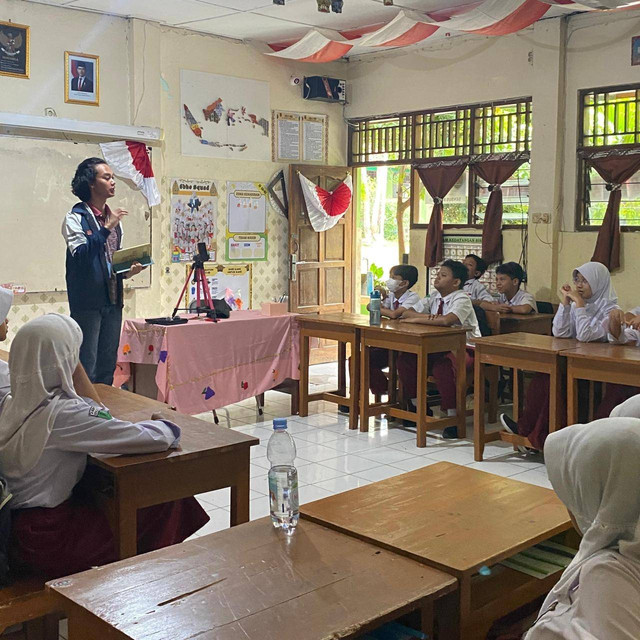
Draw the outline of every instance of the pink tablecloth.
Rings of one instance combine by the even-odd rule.
[[[123,326],[119,348],[115,384],[120,387],[130,376],[130,363],[157,364],[156,381],[159,399],[185,413],[194,414],[212,410],[255,396],[276,386],[288,378],[299,379],[299,334],[295,314],[271,317],[262,315],[259,311],[233,311],[231,317],[215,323],[196,318],[183,325],[172,326],[148,325],[141,319],[126,320]]]

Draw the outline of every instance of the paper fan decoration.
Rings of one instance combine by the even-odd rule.
[[[352,197],[352,179],[350,174],[331,192],[316,185],[300,173],[298,173],[311,225],[316,232],[327,231],[337,224],[350,205]]]

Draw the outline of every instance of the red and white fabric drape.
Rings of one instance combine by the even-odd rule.
[[[431,13],[420,13],[409,10],[401,10],[390,22],[341,32],[323,29],[312,29],[301,39],[295,42],[270,44],[265,53],[271,56],[308,62],[323,63],[338,59],[348,54],[356,54],[376,48],[409,46],[425,40],[439,30],[495,36],[511,34],[529,26],[545,15],[552,7],[574,11],[586,11],[614,8],[623,4],[621,0],[526,0],[481,0],[466,7]]]

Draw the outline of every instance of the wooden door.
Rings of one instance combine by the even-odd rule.
[[[334,227],[324,232],[316,232],[310,224],[298,174],[299,172],[316,184],[331,192],[352,170],[348,167],[301,165],[290,165],[289,182],[289,198],[290,304],[290,311],[300,313],[352,312],[352,294],[351,271],[353,255],[353,201],[344,215]]]

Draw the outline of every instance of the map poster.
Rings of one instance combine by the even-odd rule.
[[[199,242],[205,242],[212,261],[216,261],[216,221],[218,209],[218,192],[214,181],[174,178],[171,182],[171,262],[191,262]]]
[[[227,186],[227,224],[226,247],[226,259],[230,261],[235,260],[248,260],[259,261],[267,260],[267,191],[262,183],[252,182],[240,182],[228,181]]]

